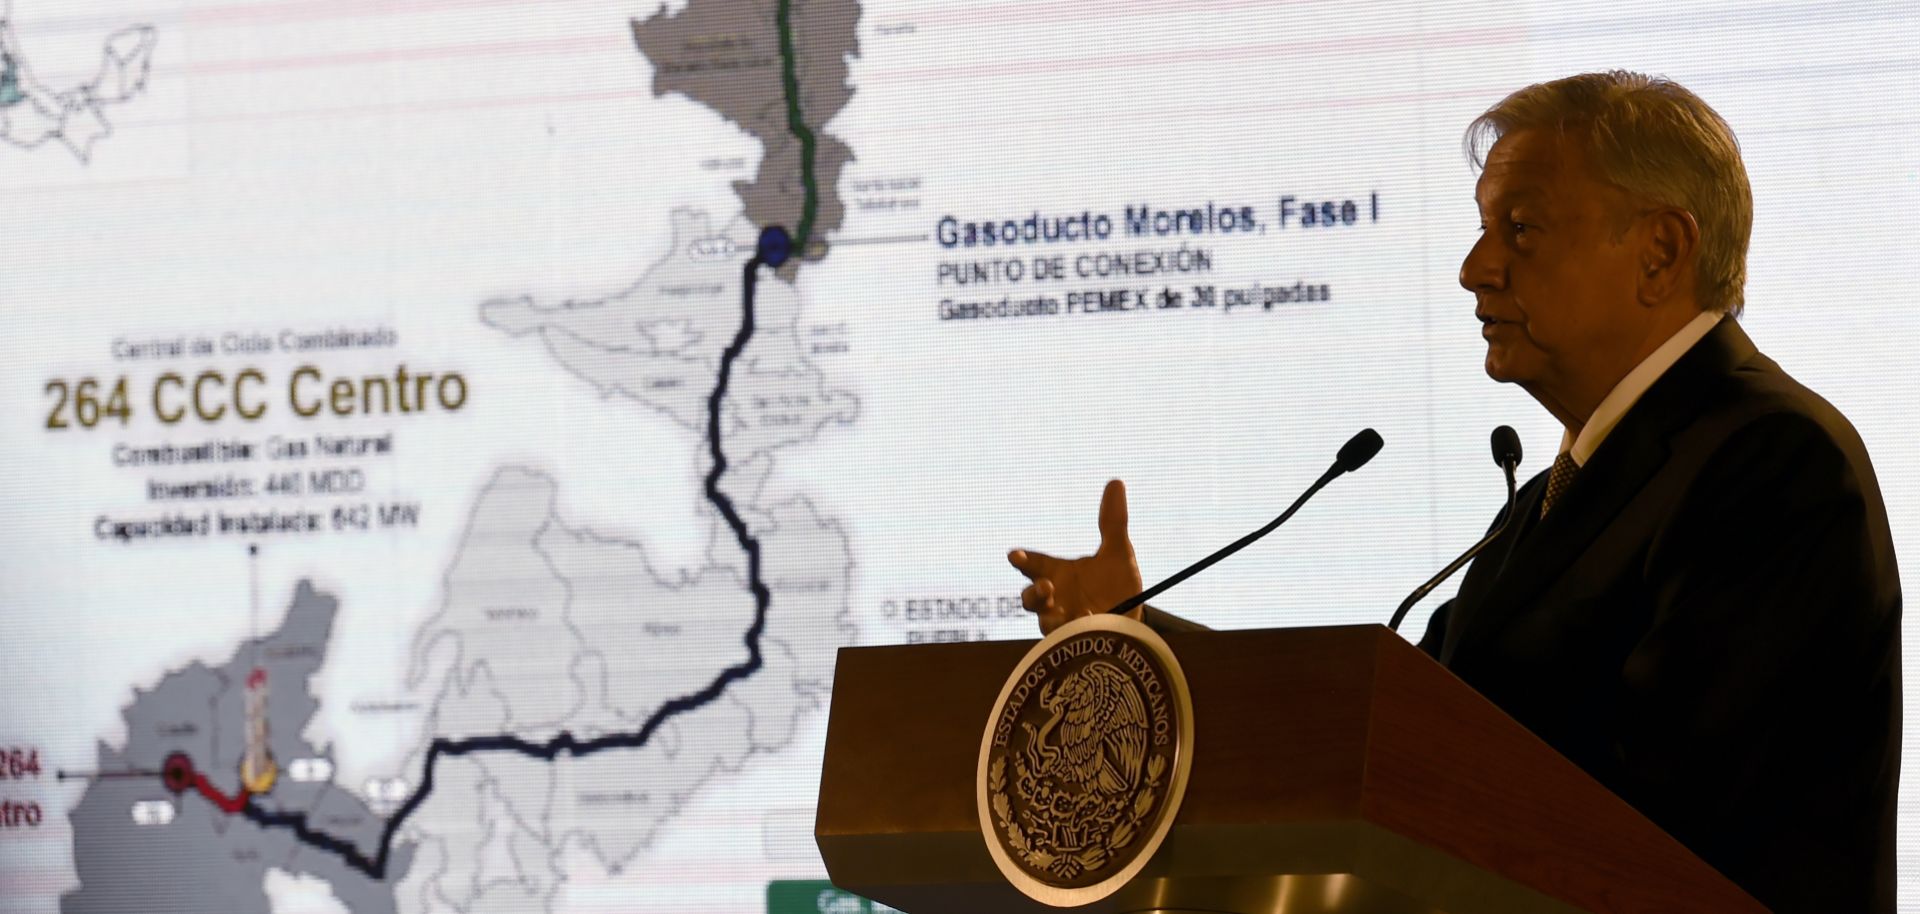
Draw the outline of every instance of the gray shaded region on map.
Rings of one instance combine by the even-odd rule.
[[[263,885],[269,867],[322,879],[349,911],[395,912],[391,887],[350,868],[338,856],[300,843],[289,829],[260,827],[240,816],[226,814],[193,790],[174,797],[157,778],[95,780],[70,814],[79,887],[61,898],[62,912],[231,912],[268,914],[271,907]],[[252,800],[261,809],[305,811],[311,827],[356,844],[368,856],[375,854],[383,822],[354,795],[328,783],[299,783],[285,776],[286,765],[295,758],[326,756],[297,737],[319,705],[306,684],[323,662],[338,602],[301,580],[283,625],[270,635],[243,643],[229,662],[214,668],[198,662],[162,678],[151,690],[139,691],[125,713],[129,738],[123,752],[101,744],[97,760],[100,771],[158,770],[171,752],[184,752],[223,794],[238,792],[238,768],[245,732],[243,701],[245,678],[256,665],[268,672],[269,745],[283,773],[271,791]],[[131,805],[142,800],[170,800],[179,812],[168,826],[141,826],[132,821]],[[398,848],[389,864],[389,878],[399,879],[411,864],[412,848]]]
[[[637,48],[655,65],[654,95],[677,92],[718,112],[761,141],[765,151],[754,181],[735,182],[747,218],[759,228],[777,224],[795,231],[803,205],[802,144],[790,126],[774,0],[747,3],[692,0],[675,15],[662,12],[630,23]],[[859,3],[854,0],[793,0],[790,15],[802,120],[815,136],[814,175],[819,202],[812,242],[802,256],[811,261],[824,256],[823,239],[842,225],[845,207],[837,189],[840,172],[853,155],[849,147],[823,129],[851,100],[848,59],[858,54]]]
[[[607,396],[625,396],[663,413],[688,430],[705,435],[710,419],[708,408],[722,354],[740,326],[740,262],[699,256],[695,251],[739,235],[737,223],[716,234],[705,214],[685,208],[674,210],[671,250],[631,287],[610,297],[543,304],[527,296],[489,300],[480,308],[483,323],[516,337],[537,336],[560,364]],[[757,480],[775,450],[813,441],[829,424],[850,424],[858,415],[860,401],[849,392],[829,387],[823,371],[808,359],[798,326],[802,305],[796,288],[783,278],[765,277],[757,284],[756,331],[736,364],[720,426],[731,467],[722,487],[743,502],[756,501]]]
[[[564,876],[553,867],[572,850],[585,850],[614,875],[631,865],[703,786],[724,773],[740,771],[755,754],[776,752],[790,743],[800,720],[825,706],[836,649],[856,638],[847,599],[854,564],[845,532],[802,496],[756,506],[767,520],[757,531],[773,600],[759,638],[764,667],[730,684],[721,698],[669,718],[646,745],[545,761],[501,753],[440,761],[433,801],[409,821],[445,863],[416,877],[421,891],[460,912],[546,910]],[[458,644],[457,660],[433,712],[435,733],[471,735],[449,704],[470,690],[493,689],[513,715],[505,729],[528,739],[543,739],[562,728],[585,740],[610,732],[631,732],[672,698],[696,693],[726,666],[744,661],[755,609],[737,556],[719,546],[698,567],[671,567],[652,557],[641,542],[565,525],[555,511],[557,482],[529,467],[506,466],[483,489],[447,580],[448,602],[416,639],[415,672],[443,640]],[[556,726],[536,700],[551,691],[565,692],[571,710]],[[548,669],[508,668],[515,654],[538,659]],[[497,665],[509,674],[483,680],[475,670]],[[519,718],[530,707],[542,715],[530,729]],[[584,686],[585,701],[574,707],[575,690]]]

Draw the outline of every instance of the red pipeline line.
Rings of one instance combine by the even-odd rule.
[[[231,815],[240,812],[246,805],[249,796],[244,788],[231,797],[223,793],[202,773],[195,772],[193,786],[200,794],[224,812]]]

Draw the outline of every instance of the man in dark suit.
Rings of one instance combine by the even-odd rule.
[[[1484,229],[1459,271],[1481,321],[1489,376],[1519,385],[1561,421],[1566,431],[1555,465],[1521,490],[1516,521],[1471,566],[1458,596],[1433,614],[1422,648],[1770,907],[1783,912],[1894,911],[1894,830],[1901,719],[1898,574],[1884,507],[1864,446],[1844,416],[1757,351],[1734,319],[1741,307],[1752,198],[1731,130],[1705,103],[1674,83],[1618,72],[1578,76],[1522,89],[1493,107],[1469,129],[1469,147],[1483,166],[1476,192]],[[1112,482],[1102,503],[1100,552],[1070,561],[1017,550],[1009,559],[1032,579],[1022,598],[1046,627],[1112,605],[1141,587],[1125,525],[1124,488]]]

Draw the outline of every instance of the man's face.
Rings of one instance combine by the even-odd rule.
[[[1640,268],[1627,235],[1620,232],[1627,199],[1621,191],[1597,178],[1576,145],[1551,131],[1523,130],[1504,136],[1491,148],[1475,191],[1483,232],[1460,266],[1460,284],[1476,296],[1476,310],[1488,348],[1484,367],[1493,380],[1518,383],[1543,400],[1586,388],[1618,369],[1618,355],[1638,344],[1643,310],[1636,303],[1635,271]]]

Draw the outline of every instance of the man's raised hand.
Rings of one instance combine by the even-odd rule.
[[[1128,518],[1124,483],[1116,479],[1106,484],[1099,510],[1100,545],[1093,555],[1067,560],[1028,550],[1016,549],[1007,554],[1009,562],[1032,582],[1021,593],[1022,605],[1037,614],[1043,634],[1075,618],[1105,611],[1140,592],[1143,584],[1127,531]],[[1128,614],[1139,620],[1144,612],[1138,608]]]

